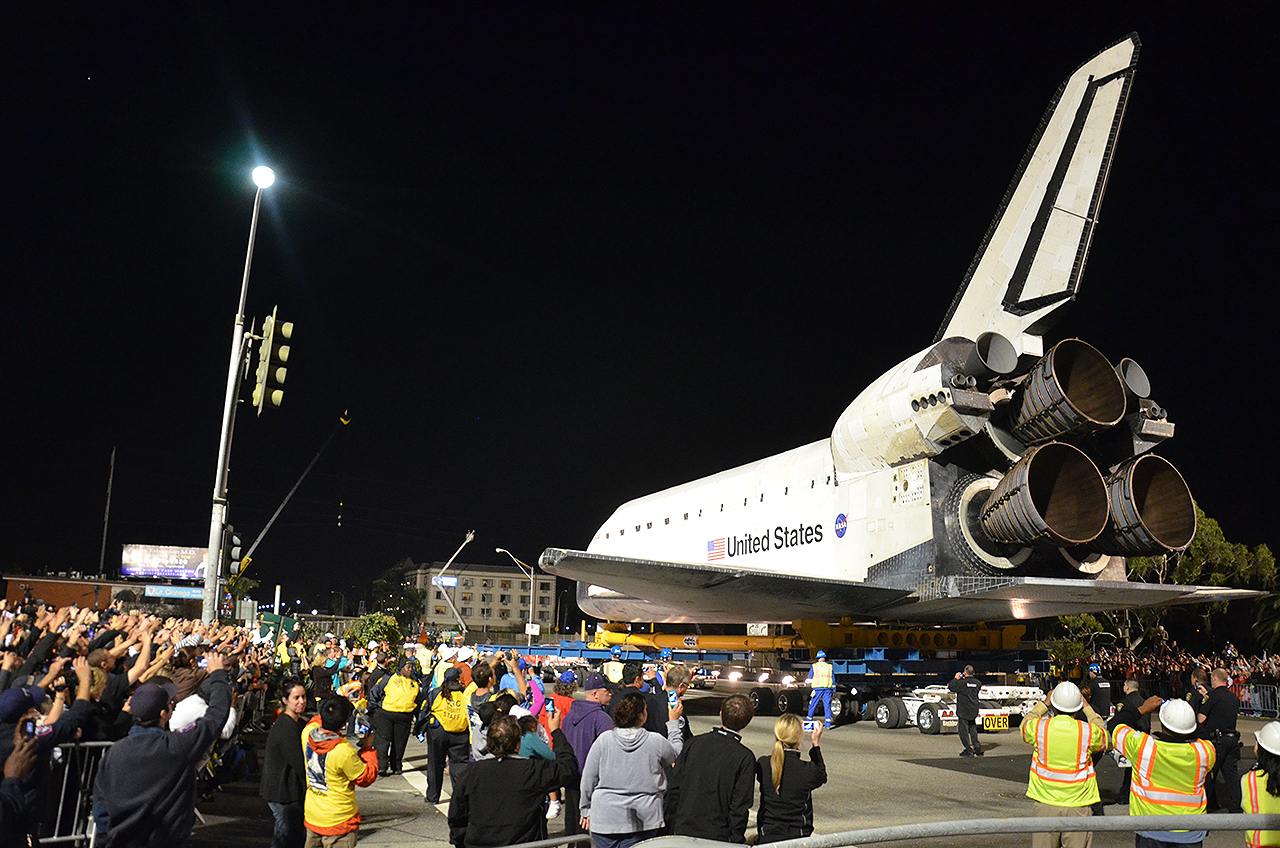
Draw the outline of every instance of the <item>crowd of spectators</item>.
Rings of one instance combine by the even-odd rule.
[[[1085,669],[1092,664],[1100,665],[1102,676],[1113,681],[1136,679],[1142,683],[1143,689],[1167,697],[1182,697],[1192,691],[1191,678],[1194,671],[1208,672],[1215,668],[1226,668],[1232,679],[1232,686],[1237,689],[1249,685],[1280,685],[1280,654],[1243,655],[1228,641],[1220,651],[1193,653],[1182,649],[1160,629],[1155,639],[1144,643],[1137,649],[1114,646],[1100,647],[1089,657],[1059,670],[1057,678],[1077,681],[1085,676]]]

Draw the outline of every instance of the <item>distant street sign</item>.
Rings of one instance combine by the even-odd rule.
[[[528,636],[540,636],[540,625],[536,623],[527,623],[525,626],[525,631]]]
[[[160,598],[202,599],[203,587],[197,586],[147,585],[145,593],[147,597]]]

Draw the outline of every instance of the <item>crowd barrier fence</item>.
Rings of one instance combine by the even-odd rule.
[[[57,746],[51,762],[50,808],[42,829],[41,845],[94,845],[91,800],[92,789],[97,770],[102,758],[113,742],[82,742]]]

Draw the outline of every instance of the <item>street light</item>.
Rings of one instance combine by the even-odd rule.
[[[207,623],[215,619],[220,577],[223,572],[223,552],[221,543],[227,510],[227,482],[235,409],[240,382],[247,364],[246,358],[248,335],[244,329],[244,313],[262,192],[274,182],[274,173],[269,167],[259,166],[253,170],[252,175],[256,190],[241,290],[233,328],[216,473],[213,494],[208,549],[209,557],[202,597],[202,619]]]
[[[505,554],[515,562],[522,572],[528,576],[530,581],[529,613],[528,624],[533,624],[535,579],[531,568],[530,568],[517,558],[508,550],[501,548],[495,548],[495,552]],[[526,630],[529,647],[532,643],[532,634],[527,627]]]

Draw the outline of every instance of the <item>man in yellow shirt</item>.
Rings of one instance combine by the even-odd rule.
[[[1022,739],[1034,747],[1027,796],[1035,802],[1033,815],[1045,817],[1091,816],[1093,805],[1100,801],[1091,754],[1108,748],[1107,733],[1102,718],[1085,703],[1078,686],[1066,680],[1055,687],[1047,702],[1038,703],[1028,712],[1021,725]],[[1033,833],[1032,848],[1090,848],[1094,839],[1091,832]],[[1081,721],[1074,716],[1082,711],[1087,721]]]
[[[378,762],[371,733],[362,738],[359,751],[345,738],[344,732],[352,710],[351,704],[345,697],[333,696],[321,702],[318,715],[307,724],[302,733],[307,782],[307,788],[304,806],[304,824],[307,830],[305,848],[354,848],[361,819],[353,787],[371,785],[378,777]]]
[[[1133,765],[1129,802],[1131,815],[1157,815],[1202,814],[1206,811],[1205,780],[1216,759],[1215,748],[1207,741],[1194,738],[1197,728],[1196,716],[1192,707],[1186,700],[1177,699],[1164,702],[1159,711],[1161,730],[1154,734],[1147,734],[1125,725],[1117,726],[1115,733],[1115,745]],[[1163,846],[1200,845],[1207,834],[1205,830],[1137,831],[1136,844],[1141,848],[1159,848]]]

